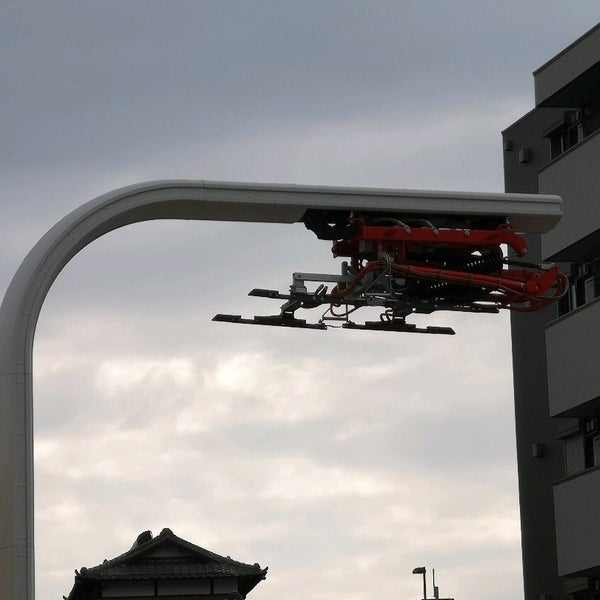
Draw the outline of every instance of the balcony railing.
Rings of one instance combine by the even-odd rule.
[[[557,483],[554,487],[555,514],[558,566],[559,575],[585,574],[590,575],[600,573],[600,521],[597,517],[598,511],[598,499],[600,495],[600,468],[594,468],[586,471]]]
[[[600,320],[600,299],[597,299],[551,323],[546,327],[546,344],[548,368],[548,383],[549,407],[551,416],[592,416],[589,411],[589,403],[600,397],[600,331],[598,327]],[[588,403],[584,408],[579,406]]]
[[[544,257],[552,256],[569,246],[600,229],[600,214],[598,210],[598,191],[600,187],[600,130],[598,130],[550,163],[539,174],[539,193],[560,195],[563,200],[563,217],[560,222],[553,230],[542,236],[542,250]],[[596,257],[577,257],[577,260],[589,260]]]

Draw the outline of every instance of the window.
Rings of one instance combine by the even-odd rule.
[[[578,433],[564,438],[565,474],[568,477],[589,469],[600,466],[600,420],[597,418],[590,418],[580,421],[579,429]]]
[[[572,263],[570,271],[570,286],[568,292],[563,296],[559,302],[558,307],[559,317],[600,297],[600,259],[596,259],[592,261],[584,263]]]
[[[563,121],[560,125],[550,132],[547,137],[550,139],[551,153],[552,160],[565,152],[575,145],[583,140],[584,136],[584,128],[582,118],[582,111],[578,110],[565,111]]]
[[[600,129],[600,97],[578,109],[565,110],[562,122],[558,125],[554,127],[545,135],[550,141],[551,159],[556,158],[580,142],[585,138]]]
[[[568,478],[586,469],[585,463],[584,440],[584,436],[580,433],[578,434],[564,439],[565,467],[565,474]]]

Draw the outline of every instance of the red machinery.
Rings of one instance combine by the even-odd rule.
[[[342,264],[341,274],[294,273],[289,295],[272,290],[254,289],[249,295],[286,300],[279,315],[255,317],[247,320],[235,315],[217,315],[213,320],[243,323],[324,329],[337,323],[346,328],[454,334],[449,327],[420,327],[406,322],[406,317],[415,313],[428,314],[440,310],[472,312],[497,312],[501,309],[532,311],[545,307],[562,296],[568,288],[568,278],[554,265],[535,265],[517,261],[504,256],[503,247],[507,247],[518,258],[527,255],[526,241],[505,222],[479,222],[463,218],[459,224],[433,217],[426,219],[410,217],[401,220],[394,216],[366,215],[345,217],[309,211],[304,220],[307,227],[316,233],[319,238],[333,240],[332,252],[335,257],[346,257],[350,260]],[[376,306],[383,308],[379,320],[357,325],[349,316],[361,307]],[[320,320],[312,324],[295,317],[295,310],[323,306],[327,307]],[[318,283],[314,291],[309,291],[306,286],[307,281]]]

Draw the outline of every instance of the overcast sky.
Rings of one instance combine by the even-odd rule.
[[[38,600],[55,600],[71,590],[74,569],[97,564],[128,549],[139,532],[167,527],[189,541],[245,562],[269,565],[269,576],[251,595],[258,600],[301,597],[310,600],[366,600],[391,594],[399,600],[414,600],[422,594],[421,578],[410,574],[414,566],[434,567],[442,595],[464,600],[522,598],[508,316],[435,314],[426,323],[455,326],[456,337],[343,331],[300,331],[211,323],[214,313],[272,314],[273,301],[245,297],[252,286],[286,289],[294,270],[337,272],[327,245],[300,226],[168,221],[133,225],[104,236],[76,256],[57,279],[42,310],[35,343],[36,544]],[[0,10],[1,145],[0,284],[3,291],[26,253],[55,222],[87,200],[121,186],[145,180],[172,178],[490,191],[503,191],[500,131],[533,107],[533,71],[600,20],[598,0],[312,1],[7,1]]]

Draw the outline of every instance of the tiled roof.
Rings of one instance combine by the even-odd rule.
[[[163,559],[151,559],[127,562],[113,560],[89,569],[81,568],[80,577],[85,579],[104,580],[160,579],[181,578],[237,577],[262,573],[260,567],[248,565],[230,560],[222,562],[192,558],[167,558]]]
[[[200,547],[178,537],[169,529],[163,529],[159,535],[153,538],[150,532],[142,533],[128,552],[90,568],[83,567],[76,572],[75,585],[68,598],[74,600],[79,597],[79,588],[104,581],[125,580],[195,579],[199,578],[206,579],[229,577],[237,577],[240,590],[245,596],[258,582],[266,577],[267,568],[262,569],[258,563],[251,565],[236,561],[228,557],[224,557]],[[175,545],[178,555],[168,556],[162,555],[158,549]]]
[[[264,575],[268,569],[262,569],[258,563],[251,565],[236,561],[228,557],[224,557],[200,547],[178,537],[169,529],[163,529],[159,535],[141,543],[137,543],[127,552],[113,559],[105,561],[101,564],[90,568],[82,567],[79,573],[80,578],[97,580],[110,579],[135,579],[185,577],[213,577],[255,575]],[[187,554],[185,556],[169,558],[152,557],[153,550],[169,541],[173,543]]]

